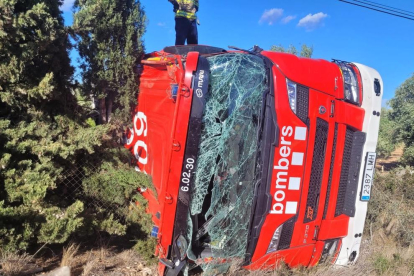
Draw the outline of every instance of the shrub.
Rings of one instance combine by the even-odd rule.
[[[414,169],[410,167],[404,168],[399,167],[388,173],[377,173],[375,177],[372,193],[372,198],[368,206],[366,225],[366,232],[371,230],[368,228],[372,226],[374,231],[380,229],[384,230],[387,235],[391,235],[401,246],[409,246],[414,244],[414,216],[412,215],[414,212]]]
[[[377,151],[376,151],[379,157],[385,158],[389,156],[395,149],[396,145],[395,146],[395,141],[393,137],[395,136],[395,127],[394,123],[390,118],[388,109],[382,108],[380,126],[378,138]]]
[[[379,274],[382,275],[389,271],[390,270],[392,266],[390,261],[382,255],[380,255],[376,257],[373,263],[375,271]]]

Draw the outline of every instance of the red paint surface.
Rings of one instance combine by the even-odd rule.
[[[274,84],[275,104],[279,128],[288,127],[307,127],[291,110],[288,101],[286,83],[286,78],[310,88],[309,101],[309,117],[310,127],[305,141],[290,140],[290,151],[304,153],[304,161],[302,166],[289,166],[288,177],[301,177],[300,190],[290,191],[286,189],[284,201],[298,202],[298,218],[295,226],[290,249],[275,252],[270,254],[266,253],[275,229],[295,215],[291,214],[268,214],[266,218],[250,265],[246,269],[273,269],[282,259],[291,267],[313,265],[317,264],[323,249],[324,240],[343,237],[347,235],[349,217],[343,216],[335,217],[336,196],[338,189],[342,156],[346,125],[361,131],[364,115],[364,109],[343,101],[343,83],[341,71],[337,65],[328,61],[300,58],[287,54],[272,52],[262,52],[275,63],[272,70]],[[189,53],[185,59],[180,56],[157,52],[149,55],[143,62],[143,69],[140,79],[140,92],[135,113],[141,112],[145,114],[147,122],[137,120],[134,132],[134,140],[126,147],[133,151],[139,140],[147,146],[146,152],[141,146],[138,156],[142,160],[147,159],[146,165],[137,161],[137,167],[151,176],[158,196],[157,200],[152,193],[147,192],[143,195],[150,200],[149,210],[154,216],[153,222],[159,227],[157,253],[159,258],[167,258],[172,239],[180,177],[186,141],[192,97],[191,83],[193,74],[197,67],[198,53]],[[307,215],[306,204],[311,167],[317,117],[323,119],[329,123],[328,141],[318,211],[313,222],[305,224],[303,219]],[[322,218],[325,202],[332,151],[335,123],[339,123],[337,145],[331,193],[326,220]],[[270,194],[274,195],[277,191],[276,187],[277,171],[273,170]],[[171,84],[179,84],[178,94],[175,102],[171,97]],[[279,148],[275,149],[274,166],[282,158],[280,150],[283,141],[279,141]],[[324,114],[319,114],[319,106],[324,106],[328,111]],[[165,267],[160,263],[159,274],[163,275]],[[331,105],[334,105],[334,117],[330,116]],[[144,131],[139,135],[141,129],[147,129],[146,136]],[[160,213],[160,219],[154,217],[156,213]],[[277,202],[273,199],[272,205]]]

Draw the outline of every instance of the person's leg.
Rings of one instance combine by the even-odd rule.
[[[178,18],[175,18],[176,25],[175,23],[176,36],[176,40],[175,45],[184,45],[187,38],[187,35],[189,31],[188,20],[185,18],[181,17],[177,17]]]
[[[198,35],[197,24],[196,20],[192,20],[194,21],[190,21],[191,25],[189,29],[188,37],[187,42],[187,44],[198,44]]]

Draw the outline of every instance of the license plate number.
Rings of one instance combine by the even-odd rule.
[[[372,186],[375,167],[376,153],[374,152],[368,152],[367,154],[364,173],[362,186],[361,199],[363,201],[368,201],[370,200],[371,188]]]

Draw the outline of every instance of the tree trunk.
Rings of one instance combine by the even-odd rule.
[[[108,124],[111,120],[112,111],[113,105],[113,97],[107,97],[106,100],[106,110],[107,118],[107,122]]]
[[[99,99],[99,124],[106,124],[107,122],[107,117],[106,102],[105,98],[101,98],[103,99]]]

